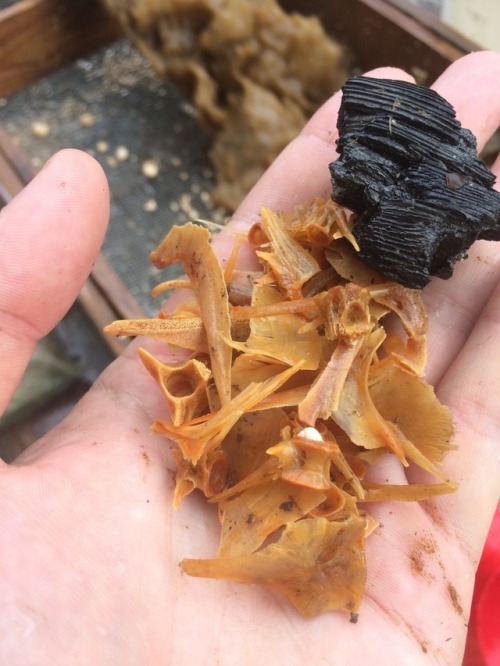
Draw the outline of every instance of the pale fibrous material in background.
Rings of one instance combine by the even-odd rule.
[[[343,48],[327,36],[318,18],[285,13],[275,0],[104,0],[106,5],[120,21],[127,35],[148,59],[159,76],[178,84],[196,108],[200,121],[214,136],[210,154],[216,173],[216,183],[213,193],[214,203],[232,211],[279,153],[298,133],[308,118],[347,78]]]

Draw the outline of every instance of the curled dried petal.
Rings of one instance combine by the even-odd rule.
[[[291,299],[300,298],[302,285],[315,274],[320,271],[320,267],[309,251],[305,249],[287,233],[285,222],[282,216],[274,213],[268,209],[263,209],[261,216],[263,228],[270,242],[270,251],[258,250],[256,253],[259,258],[269,266],[273,273],[277,282]]]
[[[335,485],[331,485],[328,489],[324,491],[325,499],[318,505],[309,511],[308,516],[315,518],[322,517],[332,519],[343,509],[346,499],[346,495]]]
[[[404,342],[396,334],[389,334],[384,342],[384,349],[388,357],[390,357],[392,363],[418,376],[423,376],[427,358],[427,348],[425,335],[410,337]]]
[[[275,534],[278,529],[305,516],[313,509],[326,500],[325,494],[308,488],[298,488],[278,479],[263,485],[251,487],[236,498],[224,499],[219,503],[219,513],[222,530],[218,556],[223,559],[252,553],[258,550],[268,538]]]
[[[403,464],[407,464],[405,457],[403,443],[400,436],[394,425],[383,418],[375,407],[368,389],[368,375],[370,366],[376,351],[383,341],[385,335],[381,328],[367,336],[352,364],[345,382],[345,388],[340,395],[338,407],[332,414],[332,418],[348,435],[354,444],[368,449],[377,448],[389,449],[397,455]]]
[[[153,425],[154,431],[167,435],[176,441],[182,451],[185,458],[196,464],[202,456],[219,447],[227,434],[245,412],[251,411],[256,404],[268,395],[273,393],[294,374],[299,370],[302,364],[300,363],[295,366],[287,369],[265,381],[248,385],[244,390],[233,398],[231,402],[221,406],[220,410],[179,426],[175,426],[170,422],[163,420],[157,420]]]
[[[207,498],[211,498],[219,493],[227,482],[228,470],[229,463],[226,454],[220,450],[213,451],[203,458],[197,464],[193,464],[184,458],[180,450],[176,449],[172,453],[177,465],[176,478],[176,484],[174,493],[173,504],[174,508],[178,508],[183,498],[196,489],[200,489]]]
[[[345,382],[354,360],[364,342],[362,338],[358,338],[352,341],[339,340],[326,366],[313,383],[298,408],[299,419],[307,425],[315,426],[317,418],[328,419],[338,408],[340,398]]]
[[[294,437],[283,441],[267,450],[268,455],[277,457],[279,461],[278,467],[281,478],[295,485],[322,490],[328,490],[331,486],[330,470],[333,458],[339,451],[339,447],[335,442],[325,441],[316,442],[304,437]]]
[[[251,303],[254,284],[263,274],[252,271],[247,271],[233,270],[230,281],[227,284],[229,302],[233,305],[248,305]]]
[[[164,317],[156,319],[122,320],[118,320],[104,328],[104,332],[109,335],[120,336],[146,336],[170,344],[202,353],[209,351],[204,326],[200,317],[168,317]]]
[[[231,327],[227,289],[220,264],[210,244],[210,233],[202,227],[189,223],[182,227],[174,226],[157,248],[151,255],[151,259],[155,266],[162,268],[180,260],[184,270],[197,294],[209,350],[213,375],[222,405],[227,404],[231,398],[231,387],[230,376],[232,351],[226,340],[231,340]]]
[[[146,368],[159,384],[165,397],[173,425],[179,425],[195,417],[208,406],[207,385],[212,372],[204,364],[195,359],[190,359],[182,363],[172,364],[166,364],[160,361],[144,349],[138,349],[139,354]]]
[[[428,323],[425,309],[420,292],[414,289],[410,289],[396,283],[389,283],[371,287],[367,287],[371,297],[378,303],[386,306],[399,317],[404,328],[408,335],[412,337],[420,337],[426,333]]]
[[[357,611],[362,599],[366,575],[364,547],[365,520],[356,515],[340,522],[330,521],[325,518],[310,518],[287,524],[279,540],[252,554],[208,560],[182,560],[181,569],[190,575],[222,579],[229,579],[248,584],[259,584],[281,593],[304,615],[313,616],[326,611],[345,609],[353,613]]]

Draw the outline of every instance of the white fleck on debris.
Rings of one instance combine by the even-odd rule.
[[[323,441],[323,437],[316,428],[312,427],[306,427],[298,433],[298,437],[302,437],[310,440],[319,442]]]
[[[143,205],[143,210],[146,212],[156,212],[158,209],[158,204],[156,200],[152,198],[147,200],[146,200]]]
[[[85,112],[80,115],[79,119],[80,123],[83,127],[91,127],[95,124],[96,120],[94,115],[89,112]]]
[[[181,159],[177,156],[173,156],[170,160],[172,166],[176,167],[180,166],[181,162]]]
[[[197,183],[193,183],[190,188],[191,192],[194,194],[199,194],[201,189],[199,184]]]
[[[193,219],[197,219],[199,216],[199,211],[193,207],[190,195],[186,193],[180,196],[179,203],[180,209],[186,214],[188,218]]]
[[[181,181],[187,181],[189,178],[189,174],[187,171],[183,170],[179,172],[179,177]]]
[[[177,212],[180,210],[180,206],[178,202],[174,201],[172,202],[170,202],[169,207],[172,212]]]
[[[142,164],[142,174],[147,178],[153,179],[157,177],[159,173],[159,164],[157,160],[153,159],[146,159]]]
[[[227,222],[226,212],[221,209],[216,209],[212,211],[211,216],[213,222],[222,226],[226,224]]]
[[[50,126],[46,122],[42,121],[34,121],[31,126],[32,134],[38,138],[45,138],[50,134],[51,130]]]
[[[199,196],[200,196],[201,201],[208,206],[212,204],[212,198],[209,192],[207,191],[202,191]]]
[[[109,166],[113,168],[116,168],[118,164],[118,162],[115,156],[111,155],[106,157],[106,161]]]
[[[181,103],[180,107],[183,112],[187,115],[191,117],[196,117],[197,115],[197,111],[194,105],[189,102],[185,101],[185,102]]]
[[[107,141],[101,140],[96,143],[96,148],[98,152],[103,153],[107,152],[109,149],[109,145]]]
[[[77,67],[83,70],[84,71],[88,71],[92,70],[93,66],[93,64],[90,60],[82,58],[76,62]]]
[[[118,161],[121,162],[125,161],[129,158],[130,154],[128,148],[125,146],[121,145],[116,148],[115,152],[115,156]]]

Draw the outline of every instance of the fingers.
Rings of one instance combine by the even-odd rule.
[[[478,150],[481,151],[486,142],[499,126],[500,122],[500,98],[497,84],[500,72],[500,52],[483,51],[473,53],[458,60],[449,67],[437,80],[432,87],[436,90],[454,106],[457,116],[463,127],[471,130],[478,140]]]
[[[109,193],[104,173],[95,160],[80,151],[65,150],[52,157],[44,168],[20,194],[0,212],[0,361],[2,369],[2,380],[0,390],[0,415],[4,410],[24,371],[38,340],[49,332],[65,314],[75,299],[90,271],[103,240],[109,214]]]

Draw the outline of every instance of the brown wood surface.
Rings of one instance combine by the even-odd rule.
[[[4,202],[8,203],[14,196],[20,192],[33,175],[32,169],[27,157],[17,146],[13,139],[5,129],[0,124],[0,186]]]
[[[385,0],[385,2],[397,8],[404,14],[413,18],[423,26],[431,33],[439,37],[440,40],[443,40],[456,47],[460,53],[467,53],[472,51],[481,50],[482,47],[449,25],[438,19],[435,14],[424,8],[414,4],[407,0]]]
[[[145,317],[145,312],[137,300],[133,297],[124,284],[105,256],[101,253],[96,260],[92,270],[91,276],[96,288],[108,302],[115,315],[125,319],[141,318]]]
[[[13,166],[12,157],[15,152],[14,144],[8,134],[0,126],[0,199],[7,204],[12,198],[16,194],[23,188],[25,183],[17,168]]]
[[[91,52],[115,39],[122,34],[117,24],[105,11],[98,0],[21,0],[12,6],[0,11],[0,97],[5,96],[26,86],[43,76]]]

